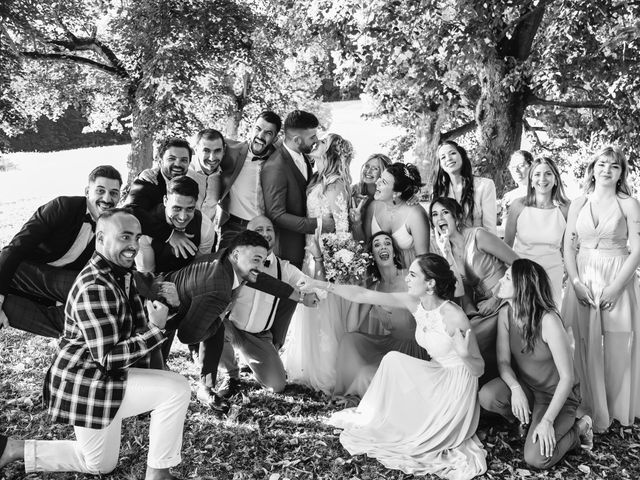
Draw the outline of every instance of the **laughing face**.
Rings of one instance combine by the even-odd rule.
[[[277,127],[273,124],[270,123],[263,118],[258,118],[255,123],[253,129],[251,140],[250,139],[251,150],[254,155],[260,155],[277,139]]]
[[[373,239],[372,246],[372,252],[374,259],[379,266],[381,266],[389,264],[393,264],[394,258],[393,259],[394,252],[393,245],[391,237],[385,234],[380,234]]]
[[[405,278],[405,281],[408,287],[408,293],[414,296],[419,297],[423,296],[426,292],[430,282],[434,283],[433,280],[428,280],[420,268],[417,260],[415,260],[409,268],[409,272]]]
[[[381,163],[379,159],[373,158],[368,161],[363,165],[361,175],[361,181],[366,184],[374,183],[380,178],[381,174]]]
[[[118,180],[102,177],[98,177],[92,182],[90,182],[85,191],[85,195],[87,199],[87,206],[92,217],[96,219],[105,211],[115,207],[120,198],[120,189],[121,185]]]
[[[393,175],[387,171],[384,171],[376,182],[376,190],[374,194],[374,199],[376,200],[387,201],[393,198],[393,188],[395,183],[395,179]]]
[[[256,281],[258,274],[264,269],[264,262],[267,257],[268,252],[264,247],[256,246],[237,246],[231,254],[235,272],[241,279],[252,283]]]
[[[514,153],[511,158],[508,167],[511,176],[515,183],[519,185],[523,185],[526,184],[527,178],[529,172],[530,166],[527,162],[523,155],[519,153]]]
[[[206,175],[210,175],[218,169],[224,155],[225,149],[222,139],[218,138],[211,140],[204,138],[202,138],[195,147],[195,156],[202,170]]]
[[[267,241],[269,245],[269,250],[273,249],[275,242],[275,233],[274,229],[273,224],[270,219],[264,216],[258,216],[250,221],[246,228],[256,232],[263,236]]]
[[[431,220],[435,230],[441,235],[448,235],[457,228],[457,221],[453,213],[443,205],[439,203],[433,205],[431,212]]]
[[[161,160],[161,170],[164,176],[169,179],[186,174],[190,161],[189,152],[187,148],[175,146],[171,146],[165,151]]]
[[[110,217],[98,222],[96,234],[96,251],[101,254],[108,260],[117,265],[128,269],[133,266],[134,259],[139,249],[139,239],[141,235],[141,228],[140,223],[135,216],[127,213],[118,213]]]
[[[171,193],[165,197],[164,201],[165,211],[167,222],[177,229],[180,230],[184,230],[194,217],[196,208],[196,199],[192,197],[184,195],[180,195],[175,193]]]

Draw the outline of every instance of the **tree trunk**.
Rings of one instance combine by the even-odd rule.
[[[225,138],[237,140],[239,127],[242,117],[243,111],[239,110],[228,111],[225,121],[225,130],[224,132]]]
[[[476,108],[476,136],[478,143],[477,157],[474,170],[477,174],[493,179],[496,185],[498,199],[502,196],[506,177],[508,173],[506,168],[511,153],[519,148],[521,140],[524,113],[526,106],[523,93],[519,91],[512,92],[504,80],[509,73],[507,66],[503,60],[493,56],[484,61],[479,72],[479,79],[481,87],[481,95]]]
[[[437,150],[440,139],[440,132],[444,119],[444,115],[440,109],[425,114],[421,114],[419,123],[415,130],[416,136],[416,142],[414,148],[414,152],[417,159],[417,165],[425,186],[422,191],[426,197],[430,198],[432,193],[434,180],[438,165],[437,154]]]
[[[148,127],[142,119],[142,115],[138,107],[134,105],[132,113],[131,146],[131,151],[129,155],[127,165],[129,170],[128,175],[128,183],[130,184],[137,174],[143,170],[152,166],[154,158],[153,145],[153,135]]]

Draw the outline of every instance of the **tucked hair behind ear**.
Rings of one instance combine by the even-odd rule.
[[[455,275],[451,269],[448,261],[439,255],[431,253],[419,255],[416,259],[421,270],[427,279],[431,279],[435,280],[435,289],[434,293],[441,299],[449,300],[453,299],[455,291],[456,279]]]

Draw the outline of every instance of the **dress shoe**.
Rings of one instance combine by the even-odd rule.
[[[197,398],[199,402],[210,407],[213,412],[221,416],[226,414],[230,411],[230,406],[227,401],[222,398],[214,392],[211,388],[204,385],[199,385],[197,393]]]

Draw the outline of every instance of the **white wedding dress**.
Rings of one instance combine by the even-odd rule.
[[[305,385],[328,394],[332,394],[336,381],[336,364],[339,342],[343,335],[348,331],[356,329],[358,306],[329,293],[326,299],[321,300],[317,308],[308,308],[303,305],[298,306],[293,316],[284,349],[283,360],[289,382]],[[339,179],[327,186],[324,192],[321,184],[316,185],[308,194],[307,203],[308,216],[318,218],[332,215],[336,225],[336,233],[349,234],[348,207],[347,201],[350,197],[346,185]],[[312,256],[307,252],[303,266],[303,273],[314,277],[314,262]],[[307,235],[307,245],[314,241],[314,235]]]

